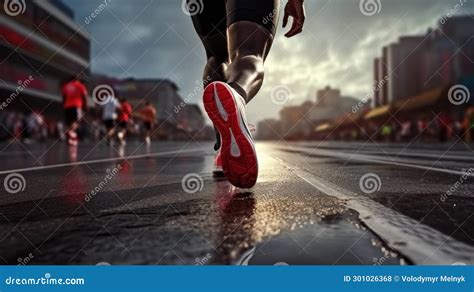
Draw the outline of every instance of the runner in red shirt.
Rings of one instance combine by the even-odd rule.
[[[83,113],[87,107],[87,98],[88,94],[86,86],[78,79],[74,78],[62,85],[63,104],[65,116],[65,120],[67,128],[66,134],[67,136],[68,144],[73,146],[78,144],[77,131],[79,123],[82,118]]]
[[[150,101],[147,101],[145,105],[139,112],[137,116],[143,121],[143,123],[145,130],[145,140],[146,144],[150,144],[151,142],[151,138],[153,126],[155,124],[157,115],[155,107],[152,105]]]
[[[121,104],[119,113],[118,118],[118,124],[119,128],[118,137],[121,144],[124,145],[126,144],[125,139],[129,122],[132,114],[132,107],[125,98],[122,98],[120,102]]]

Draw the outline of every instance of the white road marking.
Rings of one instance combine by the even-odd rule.
[[[444,152],[440,152],[436,154],[432,154],[416,152],[410,152],[408,153],[392,151],[379,152],[375,151],[360,151],[364,154],[384,156],[390,158],[405,157],[409,157],[431,158],[437,160],[454,161],[458,160],[463,161],[474,161],[474,158],[471,153],[467,153],[464,156],[460,155],[445,154]],[[389,156],[387,155],[395,155],[393,156]]]
[[[441,150],[437,152],[431,151],[426,151],[422,153],[417,151],[414,151],[410,149],[404,149],[409,152],[402,152],[390,150],[380,149],[362,149],[334,148],[334,150],[349,154],[355,151],[360,154],[374,155],[388,158],[409,157],[431,158],[438,160],[445,160],[452,161],[450,160],[470,161],[474,161],[474,157],[472,152],[464,152],[464,155],[462,155],[453,151],[449,151],[450,154],[446,154],[447,152]],[[303,146],[304,148],[309,149],[314,149],[314,144],[313,147]],[[389,155],[395,155],[393,156]]]
[[[386,242],[388,246],[406,256],[416,264],[431,265],[449,265],[458,262],[474,264],[474,247],[458,241],[436,230],[372,200],[367,197],[359,195],[322,179],[308,172],[281,159],[273,156],[278,161],[296,175],[320,191],[330,196],[333,196],[346,201],[347,206],[359,213],[360,220],[366,224],[371,230]]]
[[[319,155],[327,157],[331,157],[344,159],[349,160],[369,162],[379,164],[385,164],[406,167],[425,170],[439,172],[462,176],[464,175],[468,177],[474,177],[474,173],[470,173],[466,171],[455,170],[451,169],[441,168],[416,164],[411,162],[416,160],[404,159],[395,158],[397,159],[387,160],[391,157],[386,157],[371,155],[366,155],[351,153],[338,152],[325,150],[315,149],[310,149],[303,147],[293,147],[279,146],[275,149],[294,151],[298,151],[306,154],[313,155]]]
[[[452,154],[465,155],[470,155],[474,154],[474,150],[471,150],[469,147],[463,150],[460,150],[453,147],[450,148],[448,144],[446,147],[416,147],[416,144],[401,144],[395,145],[391,144],[369,143],[352,143],[354,142],[339,144],[326,144],[318,142],[319,143],[301,143],[295,142],[290,144],[302,147],[313,147],[318,146],[318,148],[329,149],[345,150],[350,151],[356,151],[360,149],[364,149],[376,151],[381,151],[382,148],[385,152],[392,151],[399,151],[397,150],[414,152],[433,153],[443,153],[448,152]]]
[[[64,167],[77,166],[81,165],[94,164],[107,162],[121,160],[131,160],[144,158],[151,157],[157,157],[173,155],[178,154],[187,154],[203,152],[203,149],[191,149],[189,150],[181,150],[162,152],[158,152],[146,154],[137,155],[120,157],[121,156],[115,157],[83,161],[67,163],[62,163],[42,166],[30,167],[15,169],[0,171],[0,175],[8,174],[13,173],[21,173],[48,169],[52,169]]]

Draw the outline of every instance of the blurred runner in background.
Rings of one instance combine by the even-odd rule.
[[[150,101],[147,101],[144,108],[143,108],[139,111],[138,116],[143,122],[143,123],[145,130],[145,142],[148,144],[152,143],[151,142],[151,133],[152,135],[154,125],[156,121],[156,110],[154,106],[152,105]]]
[[[63,102],[64,111],[65,115],[67,141],[69,145],[74,146],[78,144],[77,130],[79,127],[79,123],[83,116],[83,112],[87,109],[87,98],[88,94],[86,86],[77,78],[73,78],[64,84],[62,88]]]
[[[471,143],[473,141],[474,137],[474,106],[470,106],[466,111],[465,115],[464,124],[464,128],[466,129],[465,133],[465,139],[467,143]]]
[[[113,137],[115,132],[116,124],[119,110],[120,112],[121,105],[115,96],[111,96],[106,99],[107,101],[102,108],[102,120],[106,129],[106,138],[107,144],[112,145],[113,141]]]
[[[128,125],[131,119],[132,109],[132,107],[124,97],[120,101],[120,107],[118,117],[118,123],[119,131],[117,136],[121,145],[125,145],[126,143],[126,136]]]

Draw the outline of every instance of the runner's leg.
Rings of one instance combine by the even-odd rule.
[[[263,84],[264,74],[264,62],[271,48],[276,30],[279,4],[279,0],[261,0],[257,2],[253,0],[227,0],[227,15],[228,27],[227,34],[230,64],[226,72],[227,81],[237,92],[243,96],[247,103],[257,94]]]
[[[225,73],[227,69],[229,60],[227,46],[227,40],[224,32],[217,31],[213,35],[201,36],[201,39],[206,51],[206,55],[207,61],[204,69],[203,76],[203,83],[204,87],[211,83],[216,81],[220,81],[225,82],[227,78],[226,77]],[[217,130],[215,130],[216,136],[216,142],[214,148],[217,151],[220,147],[221,143],[219,134]]]
[[[275,32],[278,6],[278,0],[229,0],[225,1],[225,7],[215,11],[217,3],[223,2],[208,1],[204,3],[204,12],[193,16],[193,22],[206,50],[207,64],[204,73],[205,85],[214,82],[205,88],[204,99],[205,107],[207,112],[223,139],[223,145],[221,151],[224,174],[234,186],[247,188],[255,184],[258,174],[258,165],[255,150],[251,136],[245,121],[245,104],[256,95],[263,82],[263,63],[269,52]],[[225,25],[226,35],[221,33]],[[222,18],[226,19],[224,24]]]
[[[203,74],[203,83],[204,87],[213,82],[218,81],[226,81],[225,71],[227,70],[229,60],[227,43],[226,30],[227,23],[226,18],[226,10],[225,1],[205,0],[202,3],[202,12],[193,15],[192,18],[193,24],[197,33],[200,38],[206,53],[206,63]],[[214,147],[216,151],[220,148],[220,136],[216,129],[216,142]],[[194,1],[188,1],[189,5]]]

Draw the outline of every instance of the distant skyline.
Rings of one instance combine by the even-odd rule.
[[[277,117],[282,106],[301,103],[308,98],[315,99],[316,91],[328,85],[341,89],[342,95],[355,97],[360,99],[370,93],[373,80],[373,59],[379,55],[382,47],[404,35],[425,34],[429,28],[435,28],[441,18],[451,14],[474,16],[474,1],[466,0],[382,0],[378,15],[368,16],[361,12],[359,0],[318,0],[306,1],[307,21],[304,33],[294,38],[286,40],[280,27],[266,65],[265,83],[261,91],[248,108],[249,121],[256,122],[265,118]],[[195,94],[201,77],[205,59],[204,50],[194,31],[190,17],[183,13],[180,0],[62,0],[75,11],[76,22],[91,35],[93,72],[123,78],[127,77],[146,78],[167,78],[178,84],[182,98],[201,105],[200,96]],[[280,86],[287,87],[293,95],[289,104],[274,103],[271,98],[272,90]],[[91,13],[106,2],[105,8],[92,19]]]

